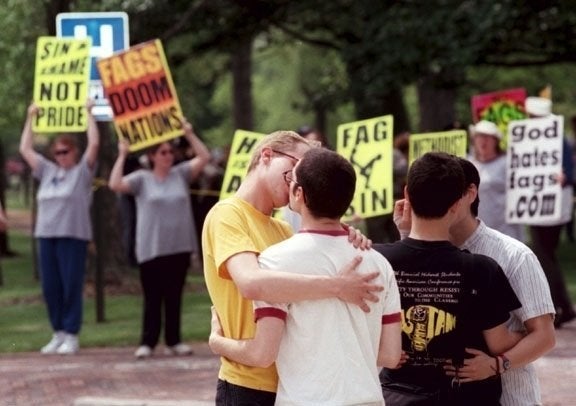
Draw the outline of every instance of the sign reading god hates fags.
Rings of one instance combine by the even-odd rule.
[[[460,157],[465,158],[467,151],[467,133],[463,130],[454,130],[450,131],[418,134],[411,134],[409,138],[409,166],[417,159],[428,152],[443,152]]]
[[[104,89],[114,115],[114,122],[118,137],[125,139],[130,144],[130,151],[136,151],[177,137],[183,134],[183,128],[180,120],[183,115],[161,42],[157,39],[130,48],[124,51],[98,61],[97,64]]]
[[[551,115],[547,117],[522,120],[510,122],[508,129],[507,170],[507,196],[506,221],[510,223],[531,224],[544,224],[548,222],[553,222],[560,219],[562,207],[562,187],[558,176],[562,173],[563,131],[564,121],[562,116]]]
[[[393,119],[391,115],[338,125],[337,132],[337,151],[351,162],[357,174],[355,195],[351,205],[345,216],[345,220],[350,220],[356,215],[366,218],[391,213],[393,209],[392,151],[393,147]]]
[[[247,172],[252,156],[255,147],[265,134],[246,131],[244,130],[236,130],[233,139],[220,193],[220,200],[227,198],[233,195],[238,189]]]
[[[87,118],[86,105],[88,94],[88,84],[90,69],[89,59],[90,39],[77,39],[50,37],[38,37],[37,44],[33,100],[39,108],[38,113],[32,124],[33,132],[42,133],[65,132],[78,132],[87,130]]]

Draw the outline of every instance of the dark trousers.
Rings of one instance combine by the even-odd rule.
[[[559,244],[562,229],[564,225],[556,225],[554,226],[531,226],[530,231],[533,251],[539,260],[548,281],[553,302],[556,309],[561,311],[564,315],[575,313],[567,289],[564,276],[559,263],[556,252]]]
[[[275,404],[276,394],[273,392],[258,390],[235,385],[219,379],[218,381],[216,394],[215,405],[218,406],[272,406]]]
[[[78,334],[82,325],[83,303],[83,291],[87,252],[87,241],[73,238],[38,238],[41,285],[51,325],[54,331],[64,331],[70,334]]]
[[[146,345],[153,348],[158,344],[162,322],[162,310],[164,310],[165,325],[164,332],[164,341],[167,346],[172,346],[181,342],[181,308],[183,288],[185,283],[186,275],[190,265],[190,253],[180,253],[155,258],[140,264],[140,277],[144,298],[144,306],[141,341],[139,345]]]

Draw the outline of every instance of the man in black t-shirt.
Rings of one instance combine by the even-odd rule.
[[[461,251],[449,242],[449,227],[463,216],[469,207],[468,199],[473,198],[466,188],[463,171],[456,157],[442,153],[429,153],[414,162],[409,170],[405,195],[412,207],[412,228],[408,238],[392,244],[381,244],[374,247],[388,259],[394,269],[401,296],[403,322],[402,331],[402,348],[405,355],[400,368],[382,370],[381,379],[384,386],[391,383],[417,386],[429,392],[438,392],[437,405],[499,405],[501,390],[499,377],[473,382],[447,376],[443,368],[445,362],[449,360],[458,366],[465,356],[465,348],[476,348],[495,355],[500,354],[512,347],[520,337],[508,330],[504,323],[508,320],[510,311],[521,306],[499,266],[490,258]],[[497,374],[498,366],[495,361],[494,369]]]

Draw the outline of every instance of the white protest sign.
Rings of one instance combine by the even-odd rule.
[[[564,121],[562,116],[551,115],[547,117],[515,121],[509,122],[508,133],[507,164],[507,198],[506,219],[507,223],[534,224],[539,224],[560,219],[561,209],[561,185],[558,178],[562,171],[562,156]]]

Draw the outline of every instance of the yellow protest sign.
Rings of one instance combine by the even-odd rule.
[[[241,130],[237,130],[234,135],[223,181],[220,196],[221,200],[231,196],[235,193],[246,175],[247,171],[252,155],[254,148],[258,142],[263,138],[265,134],[252,132]]]
[[[86,105],[88,94],[88,87],[90,68],[89,53],[91,42],[89,38],[79,39],[48,37],[38,37],[37,43],[33,97],[34,102],[39,108],[38,114],[32,124],[33,131],[41,133],[60,132],[79,132],[87,129],[87,122]]]
[[[418,134],[411,134],[409,138],[409,166],[418,158],[428,152],[445,152],[460,157],[465,158],[467,154],[467,133],[463,130],[454,130],[450,131]]]
[[[131,152],[175,138],[184,134],[181,122],[182,112],[163,48],[160,40],[156,40],[143,43],[98,61],[97,65],[105,92],[113,111],[115,128],[118,136],[128,141]]]
[[[349,159],[356,171],[357,178],[355,195],[350,208],[346,214],[345,219],[349,221],[355,214],[365,218],[377,216],[393,212],[393,179],[392,175],[393,125],[393,117],[389,115],[340,125],[337,131],[337,150],[340,154]]]

